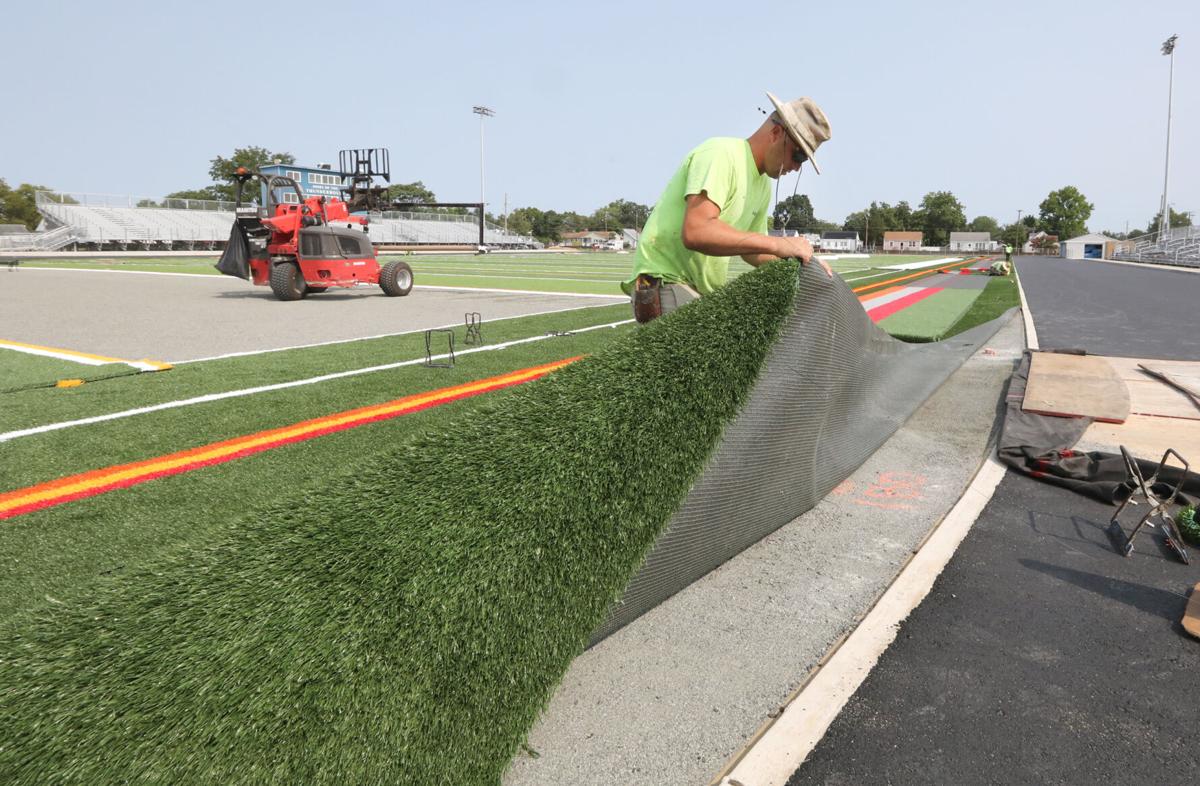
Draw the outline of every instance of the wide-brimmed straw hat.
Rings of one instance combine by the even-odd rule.
[[[817,147],[831,138],[830,124],[824,112],[809,97],[802,97],[788,103],[783,103],[772,93],[766,92],[785,128],[795,143],[804,151],[816,172],[821,173],[814,156]]]

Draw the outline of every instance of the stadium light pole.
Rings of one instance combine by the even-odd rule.
[[[1158,236],[1159,244],[1163,242],[1165,234],[1170,228],[1168,197],[1169,159],[1172,110],[1173,84],[1173,54],[1178,36],[1174,34],[1162,44],[1161,54],[1169,57],[1169,63],[1168,117],[1166,141],[1166,152],[1164,168],[1164,178]]]
[[[486,206],[485,193],[484,160],[484,126],[483,121],[485,117],[492,117],[496,113],[491,109],[485,106],[477,106],[473,106],[473,113],[479,115],[480,119],[480,163],[481,193],[480,202]]]

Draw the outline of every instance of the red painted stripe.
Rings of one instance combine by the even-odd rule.
[[[868,314],[873,321],[877,323],[889,316],[914,304],[934,294],[943,290],[943,288],[925,288],[906,296],[882,305],[869,311]]]

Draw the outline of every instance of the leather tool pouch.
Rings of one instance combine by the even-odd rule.
[[[636,321],[640,323],[647,323],[660,316],[662,312],[660,291],[661,279],[643,274],[636,279],[633,300],[633,310]]]

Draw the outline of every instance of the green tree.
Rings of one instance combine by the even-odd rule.
[[[1056,235],[1061,239],[1068,239],[1087,233],[1086,222],[1095,206],[1088,202],[1083,194],[1073,186],[1066,186],[1050,193],[1039,205],[1039,227],[1048,233]]]
[[[435,194],[420,181],[405,184],[394,184],[388,187],[386,197],[389,202],[397,201],[423,203],[432,203],[437,201]]]
[[[896,225],[896,229],[902,231],[917,231],[923,228],[914,216],[914,212],[906,200],[902,200],[895,205],[894,212]]]
[[[1000,226],[996,219],[985,215],[975,217],[968,225],[967,230],[975,232],[988,232],[993,239],[997,239],[1002,231]]]
[[[606,225],[609,230],[618,230],[624,228],[640,228],[648,216],[650,211],[648,206],[625,199],[617,199],[598,209],[591,216],[588,223],[590,229],[603,229]]]
[[[235,199],[236,193],[235,174],[238,167],[243,167],[252,171],[259,171],[263,167],[276,163],[288,165],[296,163],[294,156],[285,152],[272,153],[265,148],[252,146],[244,148],[236,148],[230,158],[219,156],[211,160],[209,174],[215,185],[210,187],[220,194],[220,199],[231,201]]]
[[[1014,222],[1006,225],[993,234],[993,238],[1007,245],[1011,245],[1018,250],[1022,247],[1029,234],[1029,229],[1023,222],[1019,223]]]
[[[9,187],[4,180],[0,178],[0,223],[7,224],[21,224],[31,231],[35,231],[42,219],[41,214],[37,211],[36,198],[36,192],[51,190],[43,186],[25,183],[14,189]]]
[[[926,194],[913,218],[918,227],[924,234],[926,242],[939,246],[948,244],[950,232],[963,230],[967,224],[963,206],[950,191],[934,191]]]
[[[510,212],[507,218],[509,231],[519,234],[528,236],[533,234],[533,228],[537,219],[543,212],[534,207],[522,207],[514,210]]]
[[[177,191],[166,195],[166,199],[207,200],[212,201],[216,201],[225,199],[223,193],[215,187],[207,187],[202,189],[197,189]]]
[[[1176,211],[1173,207],[1168,207],[1171,227],[1185,227],[1192,226],[1192,213],[1189,211]],[[1158,211],[1150,221],[1147,227],[1146,233],[1154,233],[1158,232],[1162,211]]]
[[[815,220],[814,211],[810,198],[805,194],[796,194],[777,203],[773,216],[773,228],[779,230],[794,230],[802,232],[809,232]]]
[[[848,216],[842,228],[846,230],[856,231],[867,245],[881,245],[884,232],[900,229],[895,208],[887,203],[872,202],[866,209],[852,213]]]
[[[559,241],[564,230],[562,215],[554,211],[539,212],[539,216],[535,219],[531,228],[534,237],[547,244],[553,244]]]

